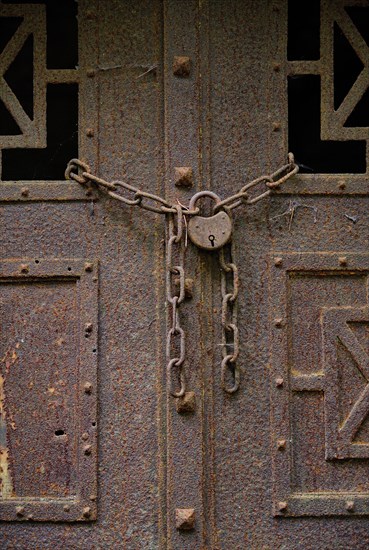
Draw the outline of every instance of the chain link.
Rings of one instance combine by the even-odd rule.
[[[185,297],[185,277],[184,264],[187,239],[183,239],[183,228],[184,216],[196,216],[200,209],[192,205],[188,208],[179,204],[172,205],[160,196],[144,191],[122,181],[109,182],[92,174],[89,165],[78,159],[73,159],[68,163],[65,174],[66,179],[71,179],[85,186],[95,185],[110,197],[129,206],[137,206],[149,211],[165,215],[168,223],[166,255],[166,296],[171,308],[171,323],[167,336],[166,348],[168,381],[169,390],[172,396],[181,397],[185,394],[186,388],[183,365],[185,361],[185,333],[180,323],[179,309]],[[221,379],[223,389],[230,394],[235,393],[240,386],[240,370],[237,364],[239,352],[239,332],[237,322],[237,299],[239,287],[238,268],[232,260],[232,245],[228,245],[220,250],[222,308],[221,312],[222,334],[222,350]],[[221,210],[231,210],[243,204],[252,205],[270,195],[273,189],[277,188],[299,171],[299,167],[295,163],[293,154],[289,153],[287,163],[270,175],[264,175],[248,183],[236,193],[217,203],[213,210],[214,215]],[[179,292],[175,293],[175,278],[179,280]],[[250,196],[250,191],[259,187],[260,191]],[[173,383],[174,371],[177,375],[177,383]],[[179,384],[179,390],[173,387]],[[172,260],[176,257],[177,261]]]
[[[228,197],[217,204],[214,209],[214,214],[225,207],[231,210],[243,204],[251,205],[256,203],[270,195],[273,189],[277,188],[294,175],[298,173],[299,169],[299,166],[295,164],[293,153],[288,153],[288,163],[279,168],[278,170],[271,174],[261,176],[245,185],[235,194]],[[251,197],[249,195],[249,191],[258,186],[267,187],[255,196]]]
[[[66,179],[72,179],[82,185],[86,185],[92,183],[107,193],[108,196],[129,206],[137,206],[149,211],[161,214],[176,214],[176,207],[169,204],[166,200],[159,196],[139,189],[123,181],[117,181],[109,182],[90,173],[89,165],[78,159],[71,159],[68,164],[65,173]],[[270,175],[264,175],[250,182],[241,188],[236,194],[232,195],[217,203],[214,208],[214,213],[226,208],[231,210],[243,204],[251,205],[256,203],[270,195],[273,189],[277,188],[294,175],[298,173],[299,167],[295,163],[293,154],[289,153],[287,163]],[[199,212],[199,208],[184,209],[182,214],[186,216],[196,216]],[[249,191],[257,186],[261,186],[262,191],[254,197],[249,197]],[[122,193],[117,192],[120,188],[133,194],[132,198],[126,196]]]
[[[179,310],[181,305],[185,298],[185,272],[184,268],[185,250],[185,245],[183,237],[183,210],[180,204],[175,206],[176,215],[172,214],[168,214],[168,237],[166,251],[166,286],[167,300],[171,307],[172,311],[172,321],[167,336],[166,354],[167,356],[167,369],[169,389],[172,396],[177,397],[181,397],[185,394],[186,388],[183,366],[185,359],[185,333],[180,324]],[[180,387],[178,391],[174,390],[173,375],[173,370],[177,370]],[[175,292],[175,278],[179,280],[179,291]],[[175,255],[179,261],[173,262]],[[177,248],[177,252],[173,251]]]
[[[224,246],[219,252],[219,258],[221,270],[221,286],[222,304],[221,313],[222,335],[222,348],[221,381],[223,389],[229,394],[233,394],[238,390],[240,382],[240,371],[236,362],[239,355],[239,333],[237,321],[237,300],[239,289],[239,283],[238,270],[236,265],[232,259],[232,245],[228,245],[225,250]],[[230,375],[232,378],[231,386],[226,382]],[[228,262],[225,257],[226,252],[229,258]]]

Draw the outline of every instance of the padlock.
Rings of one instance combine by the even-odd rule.
[[[232,234],[232,222],[229,214],[225,211],[219,211],[218,213],[208,217],[199,216],[197,215],[190,218],[187,225],[188,235],[191,241],[198,247],[210,251],[220,250],[230,239]],[[202,197],[208,197],[214,200],[218,205],[221,199],[214,193],[210,191],[202,191],[195,194],[191,199],[189,205],[189,209],[193,210],[196,206],[197,201]]]

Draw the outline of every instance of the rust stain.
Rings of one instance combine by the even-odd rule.
[[[9,454],[6,441],[6,414],[4,404],[5,399],[4,386],[4,377],[0,374],[0,496],[4,499],[13,495],[13,488],[9,464]]]

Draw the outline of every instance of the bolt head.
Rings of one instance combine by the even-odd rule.
[[[21,195],[24,197],[28,197],[29,195],[29,188],[25,187],[21,189]]]
[[[281,267],[283,263],[283,259],[280,257],[276,257],[274,260],[274,265],[277,267]]]
[[[274,321],[274,323],[275,327],[280,328],[283,326],[283,319],[281,318],[276,318]]]
[[[195,411],[196,407],[196,398],[195,393],[191,391],[192,392],[185,392],[185,394],[181,397],[176,399],[176,409],[179,414],[193,413]]]
[[[185,278],[185,298],[188,299],[192,299],[193,295],[193,287],[194,283],[193,279],[189,278]],[[174,284],[176,291],[176,296],[178,296],[179,297],[180,279],[179,277],[174,279]]]
[[[70,507],[69,505],[65,505],[64,504],[63,509],[65,512],[69,512],[70,511]]]
[[[16,512],[17,516],[23,516],[25,512],[25,510],[23,506],[17,506],[16,508]]]
[[[175,56],[173,62],[173,73],[175,76],[182,77],[188,77],[190,73],[191,63],[190,58],[186,56]]]
[[[88,137],[92,137],[94,136],[94,132],[93,129],[90,128],[86,130],[86,136]]]
[[[194,529],[195,519],[195,510],[191,508],[177,508],[175,513],[176,517],[176,530],[190,530]]]
[[[86,262],[84,268],[86,272],[92,272],[93,270],[93,264],[89,262]]]
[[[84,392],[87,394],[91,394],[92,390],[92,384],[90,382],[86,382],[84,385]]]
[[[285,450],[286,446],[286,440],[284,439],[282,439],[277,441],[277,446],[278,450]]]
[[[273,131],[276,132],[280,131],[281,130],[281,126],[280,122],[273,122],[272,127]]]
[[[342,266],[347,266],[347,257],[340,257],[339,260],[339,264]]]
[[[280,63],[274,62],[273,65],[273,69],[275,72],[279,72],[281,67]]]
[[[94,69],[88,69],[86,73],[89,78],[93,78],[95,75],[96,74]]]
[[[284,382],[284,379],[282,377],[278,377],[277,379],[276,377],[275,383],[277,387],[282,387]]]
[[[21,264],[20,269],[21,273],[27,274],[28,272],[29,274],[29,265],[27,264]]]
[[[83,517],[85,518],[89,518],[91,515],[91,509],[90,507],[87,507],[83,508]]]
[[[355,508],[355,506],[354,501],[347,501],[346,504],[346,510],[350,512],[353,512]]]
[[[92,445],[86,445],[83,450],[84,450],[84,454],[87,456],[91,455],[92,451]]]
[[[188,188],[193,186],[193,169],[190,167],[175,167],[174,172],[175,170],[175,185],[178,187],[183,187]]]
[[[287,502],[285,501],[282,501],[278,502],[278,507],[279,511],[281,511],[282,512],[287,510],[288,506]]]
[[[87,333],[91,333],[93,329],[93,324],[90,322],[89,322],[85,324],[85,332]]]

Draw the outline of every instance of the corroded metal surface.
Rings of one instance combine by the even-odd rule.
[[[367,293],[369,224],[366,175],[295,176],[277,196],[234,213],[234,255],[240,274],[238,305],[240,388],[233,396],[221,391],[218,366],[222,355],[220,272],[217,256],[190,246],[187,255],[187,277],[193,279],[192,298],[186,305],[182,321],[187,335],[193,332],[200,347],[188,338],[186,380],[189,391],[178,404],[167,394],[165,366],[166,316],[165,301],[164,216],[120,205],[103,196],[96,203],[82,193],[80,201],[42,202],[41,198],[75,198],[67,182],[63,196],[58,185],[42,197],[41,183],[13,182],[22,203],[1,205],[1,257],[15,268],[1,276],[1,302],[10,305],[3,317],[7,334],[26,321],[26,359],[19,360],[21,348],[11,349],[1,365],[0,394],[1,427],[0,444],[10,450],[1,455],[4,500],[10,500],[15,489],[25,497],[10,504],[12,516],[0,526],[1,548],[169,548],[173,549],[368,548],[367,420],[366,415],[368,333]],[[90,120],[81,133],[86,160],[93,172],[111,181],[122,178],[138,188],[165,197],[170,204],[187,204],[196,189],[211,189],[223,198],[236,193],[246,182],[276,169],[287,151],[286,67],[286,2],[219,0],[213,2],[149,1],[120,2],[111,0],[100,4],[98,13],[82,1],[83,51],[92,47],[85,60],[90,70],[80,99],[81,121]],[[63,265],[78,258],[99,261],[97,383],[79,376],[77,332],[87,350],[95,337],[95,321],[81,314],[79,275],[53,269],[51,259]],[[96,446],[75,421],[87,418],[98,432],[97,460],[98,492],[87,491],[76,522],[68,522],[65,499],[73,500],[80,473],[76,465],[95,461]],[[48,509],[57,521],[32,522],[30,505],[36,514],[62,495],[63,511]],[[96,397],[99,415],[93,420],[74,397],[77,391],[83,404]],[[176,56],[190,58],[188,75],[172,74]],[[182,167],[190,168],[193,189],[175,185]],[[41,454],[47,457],[44,473],[40,463],[33,479],[29,453],[39,464]],[[29,312],[45,303],[45,313],[30,324]],[[77,272],[92,279],[95,275],[82,264]],[[38,390],[26,386],[35,376]],[[32,425],[28,410],[41,422]],[[81,434],[70,443],[68,433]],[[43,454],[33,441],[43,442]],[[29,476],[22,479],[21,463]],[[40,392],[36,405],[30,397]],[[99,58],[94,47],[98,36]],[[48,415],[44,407],[54,403]],[[81,474],[87,484],[90,474]]]

